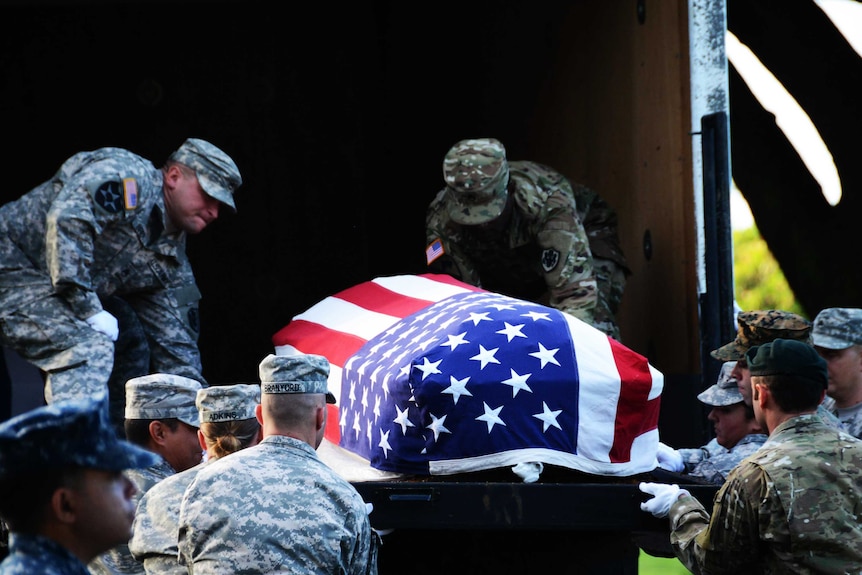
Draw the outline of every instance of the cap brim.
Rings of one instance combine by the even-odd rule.
[[[217,183],[205,173],[201,172],[196,172],[197,177],[204,191],[210,196],[229,207],[236,213],[235,203],[232,192]]]
[[[122,440],[118,440],[103,451],[99,453],[100,460],[92,467],[100,469],[112,471],[122,471],[128,469],[132,469],[145,468],[154,465],[160,461],[160,457],[156,454],[150,451],[137,446],[127,441]]]
[[[735,340],[717,349],[710,352],[711,357],[724,361],[738,361],[744,358],[747,350]]]
[[[811,335],[812,345],[826,349],[837,350],[845,349],[850,347],[854,344],[845,340],[833,337],[832,336],[820,335],[812,333]]]

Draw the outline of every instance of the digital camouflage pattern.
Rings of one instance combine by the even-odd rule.
[[[67,549],[51,539],[43,536],[18,533],[10,534],[9,554],[0,564],[0,575],[29,575],[40,574],[63,575],[89,575],[86,567],[80,560]]]
[[[153,485],[140,499],[132,528],[133,533],[129,543],[129,549],[133,557],[142,564],[146,573],[153,575],[188,574],[188,569],[178,561],[178,529],[181,501],[185,490],[201,469],[219,458],[211,448],[208,460],[196,466],[170,476]],[[232,443],[239,449],[246,447],[245,442],[234,436],[230,422],[255,418],[255,410],[260,401],[260,384],[234,384],[207,387],[198,390],[196,398],[201,424],[213,424],[228,423],[224,426],[212,427],[207,435],[208,443],[216,435],[223,437],[230,435],[236,440]]]
[[[200,296],[185,250],[186,234],[166,232],[162,172],[146,159],[120,148],[103,148],[76,154],[65,162],[53,177],[18,199],[0,207],[0,304],[0,341],[46,372],[45,398],[48,402],[79,397],[87,397],[105,390],[113,365],[113,344],[108,337],[92,329],[85,320],[101,310],[100,296],[120,296],[135,310],[150,344],[151,370],[179,374],[203,382],[197,339],[199,330],[198,307]]]
[[[824,348],[836,350],[845,349],[854,345],[862,345],[862,309],[856,308],[828,308],[820,311],[815,318],[811,332],[811,337],[813,345]]]
[[[126,543],[113,548],[92,560],[87,567],[92,575],[133,574],[141,574],[145,573],[143,565],[133,557]],[[137,506],[141,498],[155,485],[176,473],[167,461],[160,457],[156,464],[146,468],[129,470],[126,473],[136,486],[138,490],[134,497]]]
[[[203,467],[186,491],[181,505],[178,544],[181,560],[196,575],[281,572],[285,573],[365,575],[377,573],[377,536],[371,529],[365,503],[354,487],[321,461],[313,447],[302,441],[287,436],[271,435],[258,444],[221,458]]]
[[[732,371],[737,362],[729,361],[723,364],[720,370],[717,382],[704,391],[697,395],[698,400],[707,405],[715,407],[718,406],[726,406],[744,402],[744,398],[739,390],[737,379],[732,375]]]
[[[834,399],[827,396],[821,405],[823,409],[838,420],[841,424],[846,432],[858,438],[862,439],[862,403],[846,408],[836,408]]]
[[[684,448],[678,450],[683,460],[684,468],[683,472],[691,476],[700,478],[707,482],[720,485],[724,483],[730,471],[744,459],[753,453],[764,444],[768,436],[764,434],[749,434],[740,439],[738,443],[729,449],[719,444],[715,438],[700,448]]]
[[[737,316],[738,333],[734,340],[717,349],[710,352],[712,357],[724,361],[737,361],[745,358],[745,353],[749,348],[767,343],[779,338],[800,341],[810,343],[811,322],[801,316],[788,311],[771,309],[773,310],[759,310],[740,312]]]
[[[862,441],[828,427],[816,415],[803,415],[789,419],[775,428],[764,445],[736,467],[716,494],[711,517],[694,497],[684,497],[672,504],[669,515],[671,523],[671,542],[678,557],[692,573],[730,574],[749,573],[779,574],[862,573],[862,523],[858,520],[862,510]]]
[[[176,419],[196,428],[200,427],[199,413],[196,403],[198,391],[202,389],[201,383],[193,379],[171,374],[157,373],[131,379],[126,383],[125,392],[126,399],[124,417],[128,420]]]
[[[198,411],[200,423],[214,423],[252,419],[256,418],[256,407],[260,403],[261,393],[261,388],[259,384],[233,384],[231,385],[220,385],[199,389],[196,394],[195,403]]]
[[[238,168],[233,160],[224,152],[209,142],[195,138],[188,138],[176,151],[171,154],[169,161],[178,162],[194,170],[202,189],[209,195],[229,207],[235,212],[236,207],[233,195],[236,189],[242,185],[242,179]]]
[[[159,458],[155,454],[117,437],[110,423],[106,398],[104,393],[93,398],[66,401],[35,408],[5,421],[0,426],[0,477],[4,478],[23,473],[33,474],[52,469],[75,467],[117,471],[129,470],[153,465]]]
[[[128,547],[133,558],[143,566],[145,572],[150,575],[187,575],[187,568],[179,563],[177,540],[181,501],[186,488],[195,478],[202,467],[216,460],[211,459],[194,467],[167,477],[154,485],[140,499],[132,528],[133,532]]]
[[[460,225],[451,219],[447,188],[439,192],[428,208],[426,216],[426,237],[428,244],[440,239],[445,254],[429,264],[433,272],[449,274],[467,283],[515,297],[545,304],[570,314],[616,338],[620,337],[615,315],[622,297],[628,270],[617,236],[617,218],[612,209],[593,191],[581,185],[573,185],[562,175],[549,167],[533,162],[509,161],[509,194],[512,214],[479,226]]]

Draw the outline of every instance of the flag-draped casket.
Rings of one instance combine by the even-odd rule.
[[[376,470],[412,475],[447,475],[536,462],[600,475],[627,476],[654,470],[658,440],[657,424],[663,377],[644,357],[573,316],[542,305],[479,289],[444,275],[426,274],[380,277],[329,296],[296,317],[272,337],[276,354],[313,353],[326,356],[331,364],[329,387],[338,399],[330,414],[325,438],[360,457]]]

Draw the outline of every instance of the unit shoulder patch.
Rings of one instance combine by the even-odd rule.
[[[115,180],[111,180],[100,183],[91,188],[91,194],[96,205],[109,214],[116,214],[122,211],[133,211],[138,208],[139,202],[138,188],[135,178],[125,178],[120,181]]]

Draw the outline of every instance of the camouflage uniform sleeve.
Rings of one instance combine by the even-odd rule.
[[[541,263],[549,293],[549,305],[574,316],[592,325],[594,321],[598,295],[596,277],[593,269],[591,252],[588,239],[582,223],[576,213],[575,204],[571,196],[558,188],[548,196],[541,223],[536,235],[542,258]]]
[[[436,239],[441,241],[444,254],[431,261],[426,261],[430,272],[446,274],[471,285],[480,286],[480,277],[471,260],[458,247],[459,238],[456,230],[454,230],[445,209],[444,200],[445,190],[441,190],[429,206],[426,216],[426,246],[430,246]]]
[[[767,492],[767,478],[759,466],[749,463],[742,463],[729,476],[716,495],[711,516],[697,500],[690,496],[681,498],[671,506],[669,516],[671,528],[671,543],[678,558],[693,573],[730,573],[734,574],[760,572],[751,570],[760,563],[760,533],[763,528],[761,514],[761,501],[770,498],[767,503],[771,508],[774,501]]]
[[[78,317],[85,319],[102,310],[99,299],[93,288],[90,271],[93,264],[95,238],[107,226],[125,217],[122,208],[113,213],[97,208],[93,199],[93,194],[100,184],[110,179],[117,179],[122,167],[122,160],[101,156],[97,159],[90,158],[89,154],[78,154],[66,162],[55,176],[54,185],[61,187],[46,216],[46,264],[55,291],[65,299]]]

